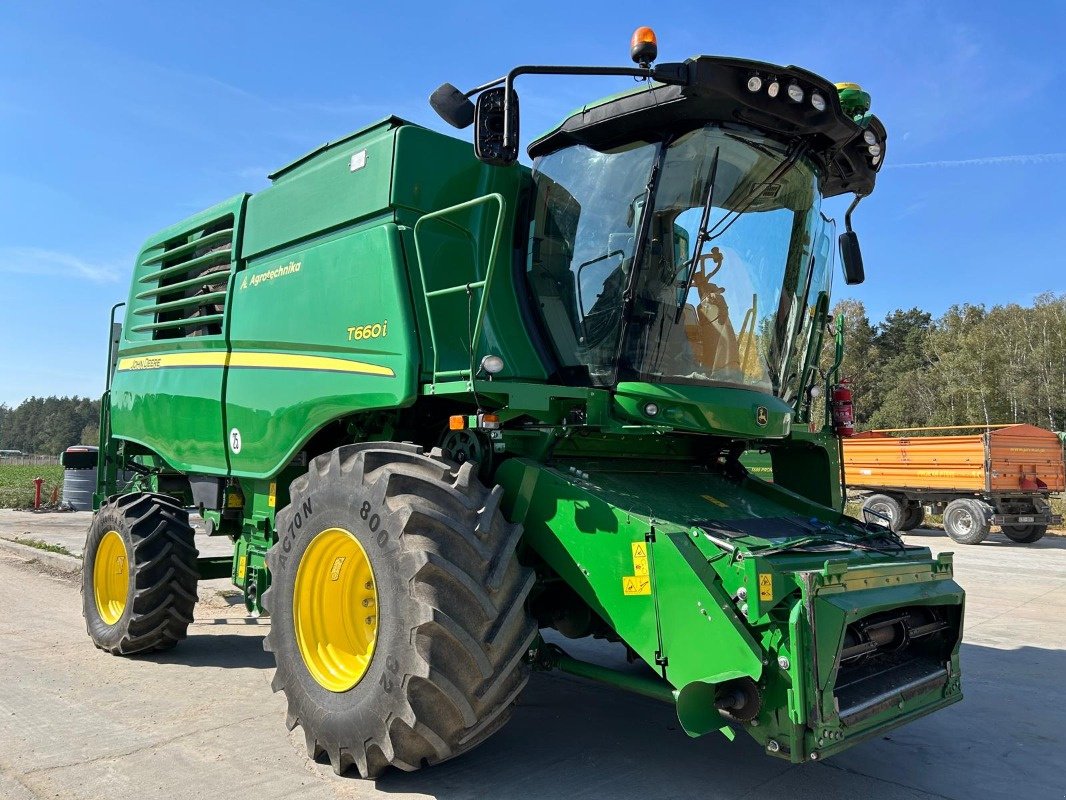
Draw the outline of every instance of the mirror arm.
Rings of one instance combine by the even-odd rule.
[[[856,192],[854,199],[847,209],[844,216],[845,226],[846,231],[853,232],[851,218],[853,212],[857,206],[865,196],[865,195]]]
[[[468,99],[481,92],[499,85],[507,80],[506,75],[484,84],[475,87],[464,93],[464,97],[468,98]]]

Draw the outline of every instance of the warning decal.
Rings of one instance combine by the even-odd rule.
[[[758,573],[759,599],[765,601],[771,601],[773,598],[773,577],[771,573]]]
[[[644,541],[631,542],[633,570],[633,575],[622,577],[623,595],[651,595],[649,566],[648,559],[648,543]]]
[[[650,580],[647,576],[627,576],[622,579],[624,595],[651,595]]]

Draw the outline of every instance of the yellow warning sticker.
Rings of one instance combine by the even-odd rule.
[[[647,576],[638,576],[627,576],[622,578],[623,593],[628,596],[635,595],[651,595],[650,580]]]
[[[649,576],[648,554],[648,543],[643,541],[631,542],[633,569],[634,576]]]
[[[713,504],[718,506],[722,508],[726,508],[728,507],[726,503],[708,494],[703,494],[702,498]]]
[[[622,577],[624,595],[651,595],[648,544],[644,541],[636,541],[631,543],[633,570],[633,575]]]
[[[759,595],[759,599],[769,601],[773,599],[773,577],[771,573],[758,573]]]
[[[276,482],[272,482],[269,484],[268,501],[268,507],[273,509],[276,505],[276,490],[277,486]]]
[[[237,572],[237,580],[243,580],[245,576],[246,572],[247,562],[247,555],[241,555],[238,561]]]

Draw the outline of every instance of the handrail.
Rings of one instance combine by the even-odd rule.
[[[115,312],[120,308],[125,306],[126,302],[120,302],[113,305],[111,309],[109,329],[108,344],[107,367],[105,385],[105,393],[109,391],[113,377],[113,371],[115,363],[114,355],[115,339],[114,333],[115,317]]]
[[[472,379],[477,358],[477,345],[480,341],[482,328],[488,305],[489,290],[494,272],[499,243],[502,235],[506,202],[500,193],[491,193],[447,208],[425,214],[416,221],[413,230],[416,254],[423,292],[426,299],[426,307],[433,357],[433,373],[435,381],[442,377],[468,377]],[[474,258],[475,280],[438,289],[427,290],[426,272],[422,250],[419,244],[419,230],[423,223],[463,211],[493,201],[497,207],[496,223],[484,278],[476,281],[479,265],[479,249],[474,241]],[[445,373],[440,372],[440,353],[434,324],[431,300],[438,297],[464,292],[470,292],[478,289],[482,293],[469,347],[471,359],[469,370],[450,370]],[[473,242],[474,239],[469,230],[453,222],[442,220],[447,224],[462,229]]]

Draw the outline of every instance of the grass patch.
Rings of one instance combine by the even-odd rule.
[[[65,555],[74,556],[74,554],[62,545],[53,544],[37,539],[26,537],[14,537],[13,541],[43,551]]]
[[[59,465],[18,465],[0,464],[0,508],[32,508],[34,498],[34,479],[40,477],[44,479],[42,487],[42,501],[45,505],[50,501],[53,491],[58,487],[61,498],[63,477],[63,467]]]

